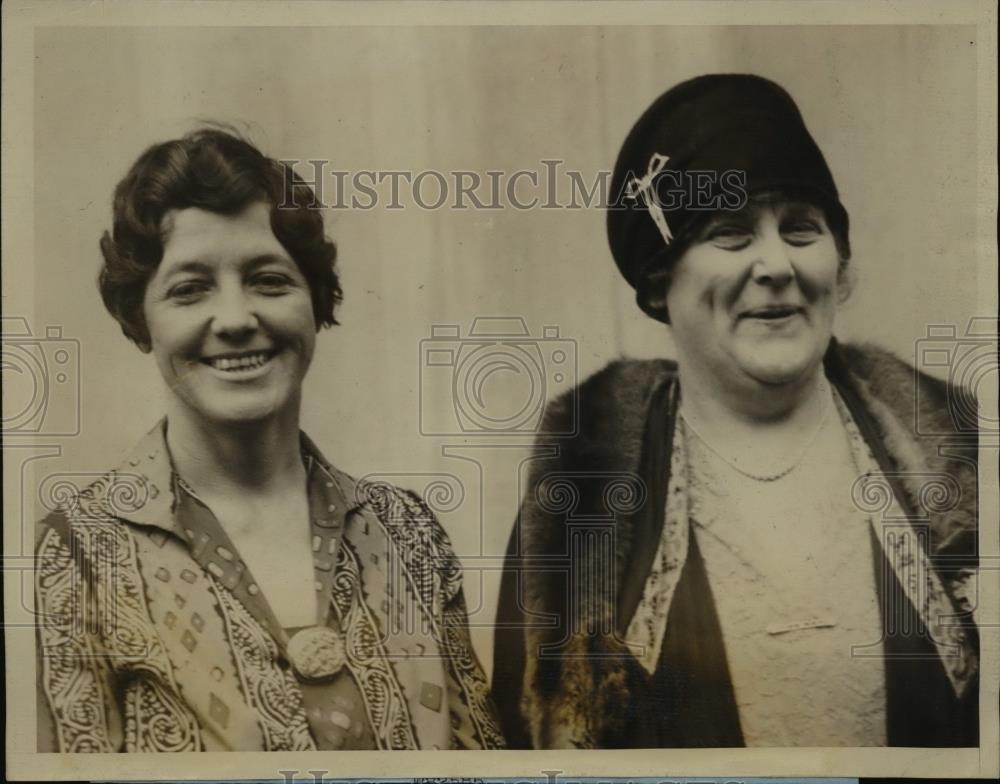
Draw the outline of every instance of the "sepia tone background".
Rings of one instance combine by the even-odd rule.
[[[839,322],[842,337],[866,336],[908,357],[929,323],[964,323],[967,312],[996,313],[996,6],[984,0],[806,3],[788,1],[476,3],[174,2],[115,0],[86,4],[52,0],[2,7],[3,302],[6,362],[13,344],[5,317],[23,311],[36,335],[19,341],[36,355],[74,348],[83,369],[60,382],[53,372],[43,428],[4,434],[5,610],[8,708],[7,751],[13,779],[274,777],[286,769],[337,771],[326,775],[555,775],[654,776],[841,775],[947,777],[997,774],[997,629],[984,627],[981,749],[742,749],[450,754],[431,752],[302,754],[174,755],[167,774],[160,760],[142,755],[35,755],[31,539],[34,514],[48,504],[36,480],[103,471],[158,418],[163,399],[153,362],[130,347],[101,309],[94,282],[99,262],[96,239],[108,223],[111,188],[143,147],[190,129],[201,116],[249,124],[252,138],[274,156],[327,157],[340,169],[408,167],[531,168],[542,157],[562,158],[579,170],[609,168],[628,126],[659,92],[685,77],[709,71],[751,71],[776,79],[791,91],[831,165],[850,213],[859,289]],[[481,590],[473,624],[492,621],[496,557],[509,528],[518,491],[511,464],[524,446],[479,448],[490,498],[480,498],[474,462],[441,458],[442,446],[462,440],[419,436],[419,342],[437,321],[467,326],[472,314],[516,310],[536,333],[551,323],[578,341],[581,375],[620,353],[652,357],[670,352],[666,330],[641,316],[610,264],[599,213],[526,213],[345,212],[332,214],[348,295],[339,329],[324,335],[307,391],[305,425],[335,461],[357,474],[443,471],[462,476],[471,488],[454,512],[442,515],[468,570],[467,591]],[[983,547],[996,554],[996,451],[981,450]],[[4,365],[4,414],[37,404],[38,389]],[[1000,571],[981,573],[981,600],[996,610]],[[989,412],[996,410],[996,371],[978,388]],[[508,389],[489,389],[488,401],[499,405],[518,380],[500,374]],[[488,665],[490,633],[480,627],[476,645]],[[448,415],[450,401],[431,396],[435,416]]]
[[[63,339],[79,341],[80,435],[57,439],[62,454],[34,462],[36,480],[57,472],[105,472],[161,416],[164,394],[154,362],[128,343],[102,306],[94,280],[101,262],[97,240],[109,223],[113,187],[142,149],[214,119],[234,124],[273,157],[325,161],[337,170],[543,171],[542,159],[558,159],[589,181],[611,166],[630,125],[658,94],[678,81],[707,72],[751,72],[774,79],[793,95],[834,174],[851,219],[857,290],[838,318],[839,337],[874,341],[909,359],[931,323],[964,326],[972,314],[991,312],[976,301],[976,33],[973,27],[652,27],[305,28],[49,28],[35,32],[34,333],[59,325]],[[482,411],[503,418],[515,398],[530,408],[620,356],[669,356],[669,330],[642,315],[610,260],[600,209],[425,210],[404,196],[404,209],[327,210],[328,233],[338,243],[345,298],[339,325],[321,336],[306,388],[303,426],[335,464],[356,476],[379,475],[424,493],[436,505],[466,569],[466,591],[476,649],[488,670],[500,561],[517,507],[519,466],[526,456],[531,433],[480,432],[456,419],[453,380],[469,350],[459,348],[476,316],[521,316],[532,338],[555,326],[559,337],[539,344],[535,377],[510,365],[483,385]],[[433,344],[454,349],[455,368],[422,365],[433,325],[457,325],[459,338]],[[52,403],[69,408],[78,402],[67,392]],[[552,364],[557,347],[567,352],[561,371]]]

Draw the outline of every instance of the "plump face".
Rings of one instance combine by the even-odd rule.
[[[166,384],[185,410],[206,422],[233,423],[260,421],[287,411],[298,411],[302,382],[314,353],[316,329],[308,281],[271,231],[268,204],[254,203],[238,214],[227,216],[195,208],[172,211],[163,218],[165,241],[162,260],[146,289],[143,306],[153,353]]]
[[[681,361],[723,388],[736,391],[767,385],[793,384],[816,372],[831,338],[836,308],[840,300],[838,251],[820,207],[796,201],[781,201],[771,204],[751,204],[741,212],[720,212],[709,218],[675,266],[667,296],[667,306]]]

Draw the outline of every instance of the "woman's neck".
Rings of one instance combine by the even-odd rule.
[[[797,433],[815,424],[822,416],[829,393],[821,364],[811,373],[786,385],[768,385],[749,382],[746,389],[721,390],[718,380],[704,378],[695,370],[680,363],[678,373],[685,416],[699,425],[706,431],[726,436],[763,431],[779,436],[783,433]]]
[[[793,397],[783,397],[779,394],[789,390],[771,390],[779,398],[769,407],[746,405],[735,406],[726,398],[698,383],[698,375],[679,372],[681,395],[681,414],[691,435],[738,472],[759,481],[773,481],[786,475],[796,468],[821,432],[832,404],[831,393],[820,368],[796,389]],[[784,402],[785,406],[779,411],[775,402]],[[759,416],[762,410],[766,411],[767,417]]]
[[[210,496],[245,497],[272,495],[294,487],[301,489],[304,478],[297,409],[258,422],[233,424],[208,422],[191,415],[178,401],[168,406],[166,438],[176,472],[196,491]]]

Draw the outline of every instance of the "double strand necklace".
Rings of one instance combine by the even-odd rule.
[[[791,473],[802,461],[818,437],[828,419],[830,408],[830,393],[825,383],[822,387],[823,403],[822,415],[813,431],[790,464],[782,470],[768,474],[757,474],[746,470],[725,455],[701,434],[681,408],[679,413],[685,424],[704,446],[731,468],[742,475],[759,482],[773,482],[781,479]]]

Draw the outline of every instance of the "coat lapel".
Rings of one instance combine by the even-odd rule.
[[[559,424],[573,413],[568,409],[578,400],[583,431],[565,442],[539,443],[510,551],[566,564],[566,569],[524,566],[521,574],[527,612],[524,636],[525,667],[521,705],[535,748],[623,745],[630,704],[642,702],[644,678],[636,678],[636,661],[622,641],[643,592],[663,526],[668,458],[673,453],[675,366],[665,362],[625,362],[613,364],[583,384],[577,397],[560,399],[550,406],[543,432],[566,432]],[[914,411],[915,385],[922,385],[924,402],[936,410],[945,391],[943,383],[915,375],[912,369],[890,355],[873,349],[844,349],[833,342],[825,360],[828,371],[907,518],[914,519],[915,499],[920,497],[920,469],[953,478],[961,488],[953,508],[935,511],[925,516],[930,531],[927,554],[932,559],[947,552],[950,564],[974,565],[975,511],[975,446],[949,437],[947,425],[936,412]],[[574,578],[574,574],[599,572],[608,554],[599,548],[572,549],[572,520],[607,515],[606,506],[594,478],[603,473],[639,477],[643,500],[614,518],[614,563],[620,583],[605,596],[578,596],[595,586]],[[975,680],[974,627],[965,641],[973,656],[956,657],[946,679],[956,691],[967,691]],[[557,475],[576,476],[574,503],[568,510],[545,502],[545,480]],[[942,436],[917,442],[912,436],[912,416],[927,415]],[[944,568],[941,584],[948,602],[954,599],[951,586],[970,569]],[[737,719],[727,737],[740,743]],[[961,619],[969,616],[961,602],[952,602]],[[931,664],[941,670],[941,656],[934,656]],[[554,623],[542,624],[531,618],[551,618]],[[710,596],[706,581],[700,599]],[[720,632],[717,644],[725,664]]]

